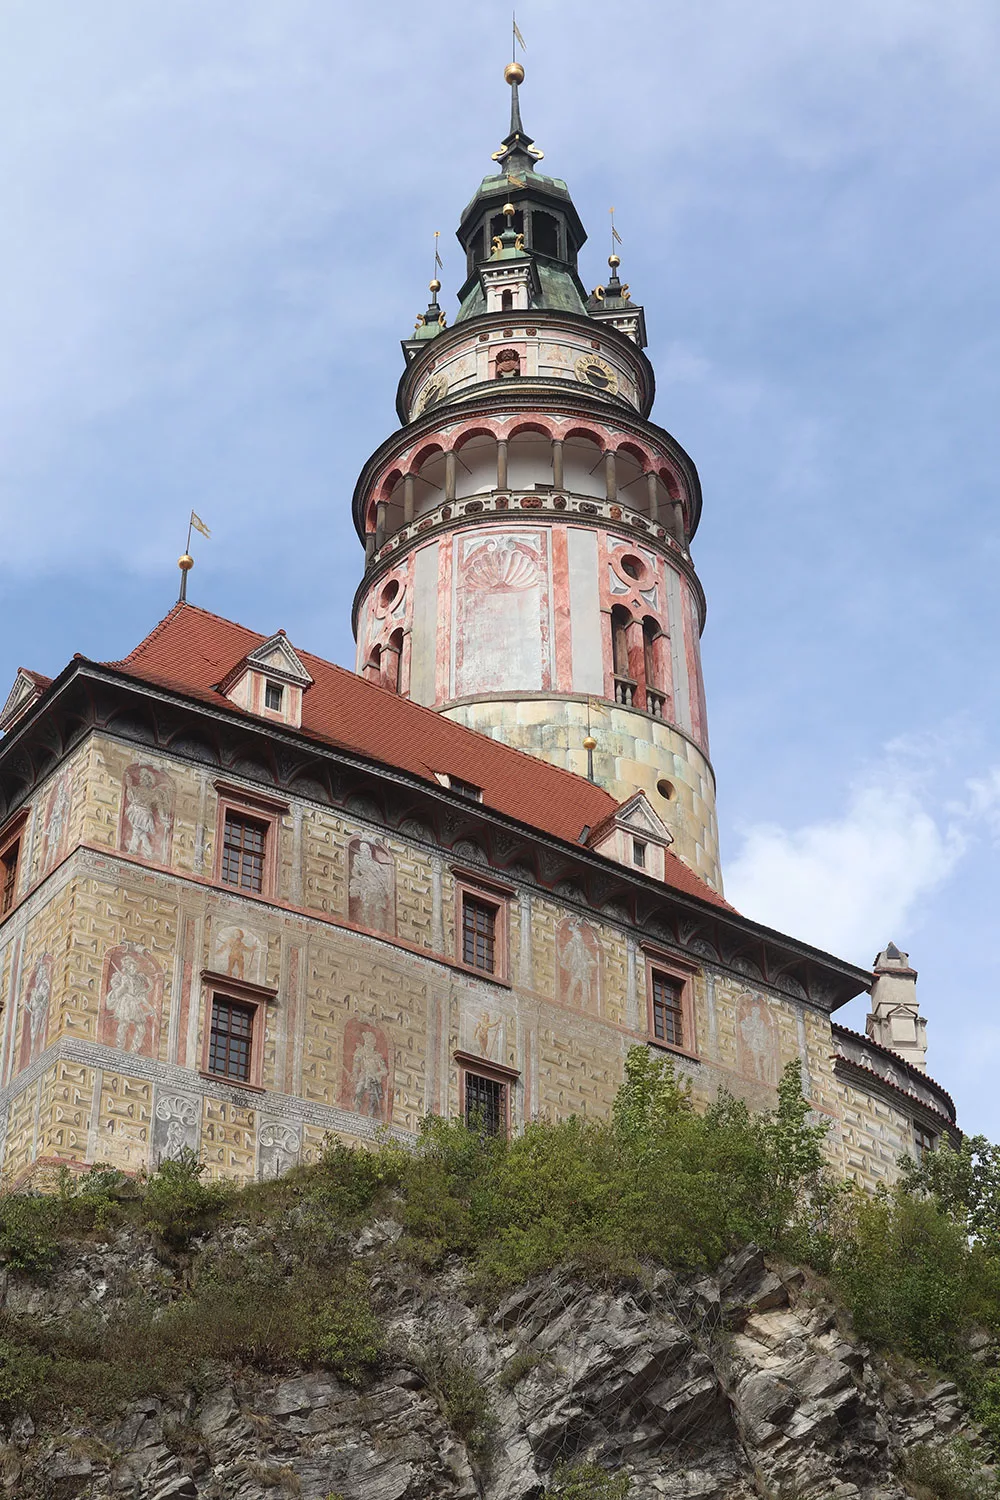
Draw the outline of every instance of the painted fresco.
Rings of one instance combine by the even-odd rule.
[[[46,1044],[48,1029],[52,980],[53,958],[51,954],[43,954],[37,961],[32,969],[25,988],[19,1070],[24,1069],[41,1054]]]
[[[257,984],[264,984],[267,952],[267,941],[262,935],[251,929],[233,924],[228,924],[213,928],[212,968],[215,973]]]
[[[779,1069],[779,1042],[777,1025],[767,1002],[759,995],[746,991],[739,996],[737,1003],[737,1054],[739,1067],[744,1076],[757,1082],[773,1086],[777,1084]]]
[[[68,842],[70,807],[70,773],[65,772],[58,779],[50,794],[44,810],[41,838],[40,875],[50,871],[64,854]]]
[[[180,1160],[187,1152],[197,1152],[200,1138],[201,1100],[194,1096],[165,1091],[158,1094],[154,1112],[152,1141],[155,1160]]]
[[[157,1056],[163,988],[163,974],[149,952],[137,943],[125,942],[105,953],[103,995],[100,1018],[100,1041],[110,1047],[149,1057]]]
[[[391,935],[395,934],[395,866],[392,854],[385,846],[374,840],[360,837],[351,840],[348,850],[348,915],[350,921],[370,930]]]
[[[574,916],[559,922],[556,932],[557,991],[559,1000],[567,1006],[593,1014],[599,1014],[601,1009],[601,966],[602,950],[596,933],[589,923]]]
[[[485,1007],[470,1010],[463,1017],[463,1039],[466,1050],[482,1058],[495,1061],[504,1061],[506,1032],[504,1015]]]
[[[456,696],[508,689],[539,690],[550,685],[547,561],[543,537],[538,532],[458,537],[457,619],[454,671]]]
[[[137,763],[129,766],[124,773],[119,845],[123,852],[161,864],[169,864],[175,800],[174,784],[168,774],[150,765]]]
[[[353,1019],[345,1027],[343,1067],[340,1102],[344,1108],[388,1125],[392,1114],[393,1056],[391,1044],[386,1033],[369,1022]]]

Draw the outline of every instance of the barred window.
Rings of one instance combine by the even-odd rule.
[[[208,1072],[245,1083],[251,1077],[251,1047],[253,1027],[254,1007],[221,998],[213,998],[208,1066]]]
[[[683,1032],[682,987],[679,981],[664,973],[654,970],[651,976],[652,1006],[652,1024],[654,1039],[680,1048],[684,1043]]]
[[[264,861],[267,825],[227,810],[224,827],[221,879],[225,883],[243,890],[260,893],[263,889]]]
[[[507,1083],[467,1072],[465,1076],[465,1122],[468,1127],[480,1130],[487,1135],[505,1134],[507,1129]]]
[[[13,907],[16,889],[20,848],[20,840],[18,839],[6,848],[0,858],[0,916],[5,914]]]
[[[496,934],[497,912],[496,906],[466,895],[463,899],[462,916],[463,961],[467,966],[489,973],[496,972]]]

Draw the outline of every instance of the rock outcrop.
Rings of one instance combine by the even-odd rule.
[[[282,1500],[539,1500],[556,1463],[590,1461],[631,1476],[630,1500],[743,1500],[743,1496],[827,1500],[904,1500],[899,1459],[908,1448],[962,1431],[963,1417],[954,1385],[902,1379],[840,1328],[835,1312],[797,1273],[771,1266],[751,1247],[696,1282],[680,1282],[663,1271],[609,1289],[562,1272],[549,1273],[516,1290],[488,1315],[466,1298],[460,1269],[426,1277],[406,1274],[383,1255],[391,1230],[356,1245],[372,1272],[377,1304],[388,1330],[391,1363],[366,1387],[353,1389],[322,1370],[273,1375],[231,1371],[177,1400],[139,1399],[118,1419],[84,1431],[70,1423],[42,1433],[23,1415],[8,1424],[0,1460],[0,1493],[8,1496],[140,1500]],[[13,1280],[4,1288],[7,1305],[37,1318],[58,1317],[75,1307],[113,1303],[125,1287],[147,1278],[151,1296],[170,1296],[162,1269],[129,1253],[127,1233],[112,1247],[79,1250],[41,1290]],[[431,1372],[451,1363],[480,1394],[486,1416],[464,1442]]]

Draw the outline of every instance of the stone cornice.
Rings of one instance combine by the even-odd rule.
[[[33,790],[91,730],[170,755],[218,775],[243,778],[264,791],[366,817],[454,859],[553,894],[561,903],[632,931],[637,939],[663,943],[827,1014],[870,986],[870,974],[711,902],[672,888],[575,844],[568,843],[483,805],[459,798],[438,785],[279,724],[255,720],[224,703],[215,704],[137,679],[115,668],[79,659],[73,661],[9,741],[0,742],[0,777],[8,794],[0,818],[24,804]]]

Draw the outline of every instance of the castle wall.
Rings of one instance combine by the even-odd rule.
[[[629,923],[505,874],[507,968],[503,981],[464,970],[456,947],[461,890],[478,875],[471,849],[463,866],[419,834],[401,838],[363,811],[351,814],[302,798],[290,798],[272,825],[273,897],[241,895],[215,879],[218,791],[210,769],[94,733],[41,788],[33,804],[31,890],[0,928],[2,1176],[9,1185],[68,1164],[109,1163],[134,1173],[185,1147],[200,1152],[213,1175],[250,1179],[314,1157],[327,1133],[362,1141],[384,1126],[411,1140],[426,1113],[460,1113],[460,1070],[470,1059],[511,1079],[511,1122],[609,1114],[629,1046],[651,1040],[646,985],[647,949]],[[892,1174],[881,1100],[856,1088],[848,1094],[835,1074],[829,1020],[814,1008],[710,961],[687,956],[689,1028],[675,1061],[702,1104],[724,1087],[757,1108],[771,1107],[782,1066],[799,1058],[813,1107],[831,1121],[831,1154],[867,1180]],[[237,1084],[209,1074],[205,1050],[212,994],[252,996],[260,1014],[253,1083]],[[363,1048],[377,1058],[374,1093],[357,1066]]]

